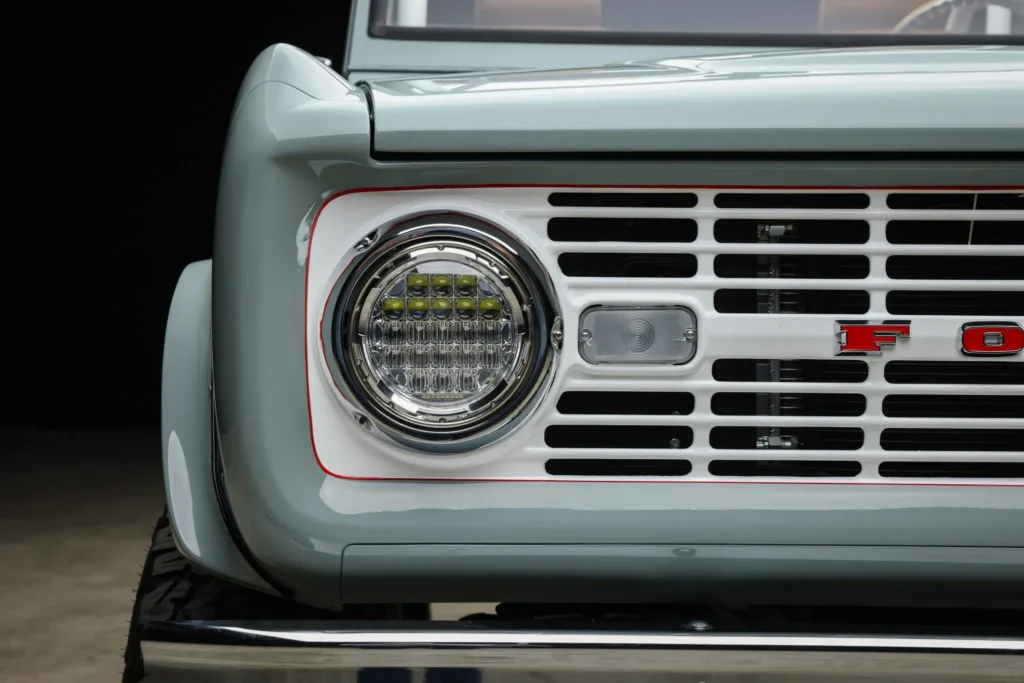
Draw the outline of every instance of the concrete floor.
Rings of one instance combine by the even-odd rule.
[[[157,433],[50,433],[18,430],[0,433],[0,459],[5,467],[0,488],[0,683],[75,681],[83,683],[111,683],[119,679],[122,653],[134,594],[152,527],[163,506]]]
[[[153,525],[163,508],[160,451],[157,432],[44,432],[25,430],[1,430],[0,439],[0,573],[0,683],[60,682],[109,683],[120,680],[123,649],[137,583]],[[434,608],[435,619],[454,619],[469,611],[487,610],[488,605],[439,605]]]

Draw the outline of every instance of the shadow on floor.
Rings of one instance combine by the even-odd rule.
[[[122,653],[136,585],[153,525],[164,506],[158,432],[44,431],[4,429],[0,433],[0,571],[0,681],[7,683],[73,681],[80,683],[110,683],[119,679]]]

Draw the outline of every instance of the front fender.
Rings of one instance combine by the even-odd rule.
[[[213,442],[211,380],[212,360],[211,337],[212,328],[211,299],[212,262],[208,260],[189,264],[181,274],[173,296],[166,329],[162,372],[161,417],[161,438],[163,446],[163,471],[168,515],[178,550],[193,564],[212,574],[262,590],[272,592],[242,556],[230,536],[219,508],[213,480]]]

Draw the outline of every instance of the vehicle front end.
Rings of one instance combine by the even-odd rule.
[[[210,574],[330,611],[361,603],[638,604],[932,610],[1024,610],[1024,121],[1024,52],[1014,47],[929,45],[733,52],[591,69],[349,80],[294,47],[274,46],[255,62],[236,104],[225,154],[213,260],[185,271],[167,336],[180,340],[165,367],[164,435],[169,517],[181,555]],[[263,646],[313,642],[302,638],[267,630]],[[160,629],[156,649],[194,637]],[[319,641],[359,648],[351,633]],[[207,645],[221,647],[234,635],[220,629]],[[391,634],[393,644],[423,645],[416,637]],[[996,651],[1021,655],[1019,639]]]

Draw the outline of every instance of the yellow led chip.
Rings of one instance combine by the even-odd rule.
[[[426,294],[429,281],[427,274],[414,273],[407,276],[406,282],[408,294],[414,296],[421,296]]]
[[[481,315],[484,319],[491,320],[498,318],[501,313],[501,304],[496,298],[485,298],[480,301],[479,309],[480,308]]]
[[[440,319],[446,319],[450,317],[452,313],[452,302],[448,299],[440,298],[433,301],[432,308],[434,316]]]
[[[460,296],[471,296],[475,293],[477,285],[477,277],[469,274],[456,275],[455,282],[455,286],[457,291]]]
[[[405,302],[401,299],[393,298],[385,300],[382,307],[384,316],[390,319],[397,319],[401,318],[405,311]]]
[[[431,279],[432,292],[436,296],[445,296],[450,295],[452,288],[452,277],[446,274],[436,274]]]
[[[459,317],[463,319],[469,319],[475,316],[477,306],[475,300],[467,298],[461,298],[456,304],[456,310]]]
[[[415,319],[421,319],[425,317],[429,309],[429,304],[425,299],[419,298],[409,299],[408,306],[409,316]]]

